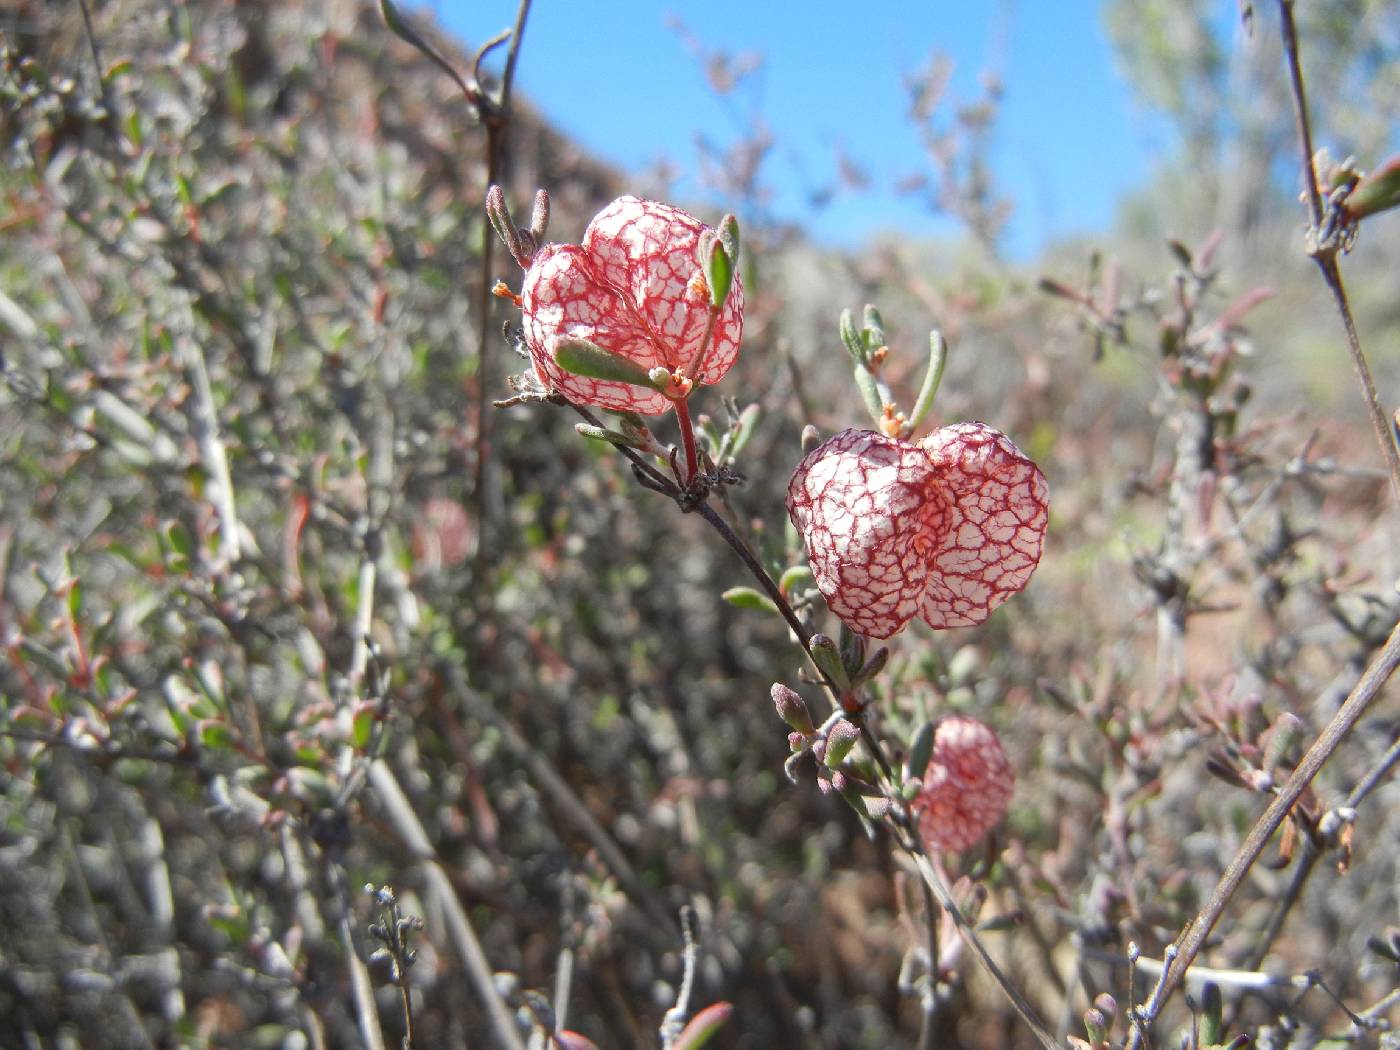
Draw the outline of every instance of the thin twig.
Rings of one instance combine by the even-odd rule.
[[[573,973],[574,959],[573,949],[567,944],[562,945],[557,956],[555,981],[553,990],[552,1003],[557,1029],[566,1028]]]
[[[372,978],[361,952],[357,946],[351,921],[352,911],[344,868],[337,858],[322,850],[323,870],[337,911],[336,930],[341,945],[350,979],[351,993],[356,1021],[365,1050],[387,1050],[379,1018]]]
[[[1280,5],[1281,25],[1285,54],[1300,143],[1303,152],[1302,161],[1311,223],[1314,228],[1319,227],[1322,221],[1322,204],[1313,163],[1314,149],[1301,68],[1295,22],[1293,16],[1294,0],[1279,0]]]
[[[1014,1010],[1046,1050],[1060,1050],[1054,1038],[1039,1019],[1033,1007],[1014,987],[968,924],[943,881],[927,856],[920,852],[911,851],[911,855],[925,883],[951,918],[959,935],[1009,1000]]]
[[[447,676],[455,693],[474,717],[500,732],[508,748],[525,767],[531,778],[543,793],[548,796],[568,820],[589,842],[629,896],[663,929],[672,925],[669,915],[653,903],[653,896],[616,842],[548,761],[536,751],[522,733],[478,694],[467,688],[454,666],[447,669]]]
[[[1281,931],[1288,915],[1301,896],[1302,891],[1322,856],[1322,852],[1311,836],[1302,836],[1301,851],[1288,887],[1277,902],[1266,927],[1244,962],[1244,970],[1258,970]],[[1347,796],[1345,806],[1351,808],[1359,806],[1371,792],[1390,772],[1400,758],[1400,739],[1397,739]]]
[[[689,1010],[689,1001],[692,993],[698,952],[693,930],[694,920],[694,910],[687,904],[680,912],[684,946],[682,979],[674,1005],[665,1012],[660,1029],[663,1050],[670,1050],[681,1033]]]
[[[192,331],[177,338],[176,348],[179,359],[186,369],[194,396],[192,400],[194,430],[204,468],[210,474],[214,490],[212,498],[220,529],[220,569],[232,569],[241,556],[240,529],[227,455],[220,433],[218,414],[203,351],[198,345]]]
[[[1388,467],[1393,495],[1400,500],[1400,451],[1397,451],[1395,431],[1381,406],[1374,380],[1361,344],[1336,256],[1332,254],[1316,256],[1316,260],[1322,272],[1324,280],[1335,301],[1343,323],[1349,353],[1362,388],[1363,398],[1370,420]]]
[[[413,857],[419,862],[429,889],[447,918],[451,934],[471,980],[489,1016],[499,1044],[507,1050],[524,1050],[508,1007],[495,983],[492,972],[470,920],[419,819],[393,772],[383,760],[377,759],[369,765],[369,781]]]
[[[1288,886],[1277,902],[1265,928],[1245,959],[1243,969],[1256,970],[1262,965],[1283,927],[1288,915],[1301,897],[1304,888],[1321,856],[1321,852],[1309,835],[1302,837],[1301,852]]]
[[[1196,957],[1237,889],[1295,803],[1366,710],[1400,663],[1400,624],[1392,630],[1384,647],[1371,661],[1358,683],[1331,721],[1319,736],[1273,801],[1256,823],[1219,881],[1207,903],[1178,940],[1179,954],[1142,1010],[1146,1024],[1151,1023]],[[1139,1032],[1133,1031],[1127,1050],[1138,1050],[1141,1045]]]
[[[79,4],[84,30],[94,67],[99,90],[102,96],[103,104],[107,117],[107,126],[113,140],[120,149],[121,143],[121,117],[116,100],[104,72],[104,65],[98,40],[92,22],[88,0],[79,0]]]
[[[342,908],[338,926],[338,931],[351,981],[351,988],[357,1021],[361,1036],[368,1050],[387,1050],[379,1022],[372,981],[367,967],[355,947],[347,906]]]
[[[1359,806],[1389,773],[1400,759],[1400,738],[1397,738],[1367,774],[1359,781],[1348,795],[1346,805],[1353,808]]]
[[[922,891],[925,922],[927,973],[929,985],[923,997],[919,1043],[920,1050],[933,1050],[935,1033],[934,1023],[937,1010],[937,988],[939,968],[939,924],[941,915],[931,887],[926,880],[921,879],[920,884]]]
[[[1224,987],[1245,990],[1257,990],[1269,988],[1291,988],[1299,990],[1309,989],[1317,983],[1316,978],[1307,974],[1289,975],[1276,975],[1246,968],[1238,969],[1224,969],[1193,965],[1186,973],[1187,984],[1199,986],[1209,982]],[[1127,956],[1087,945],[1080,948],[1085,958],[1126,966],[1128,962]],[[1140,973],[1159,978],[1169,963],[1165,960],[1158,960],[1139,955],[1134,962]]]
[[[511,31],[511,41],[504,68],[497,106],[503,116],[508,116],[512,89],[522,39],[532,0],[521,0],[517,10],[516,20]]]
[[[490,550],[489,531],[492,514],[492,450],[491,445],[492,417],[492,371],[491,308],[495,278],[493,271],[494,233],[490,223],[482,226],[481,268],[477,297],[478,366],[476,378],[479,396],[476,417],[477,458],[473,494],[480,540],[476,560],[478,570],[485,568]],[[505,137],[509,127],[511,94],[523,34],[532,0],[520,0],[498,94],[494,100],[484,93],[477,96],[478,115],[486,130],[486,187],[498,185],[505,165]]]
[[[1338,244],[1335,237],[1322,244],[1319,239],[1324,219],[1323,204],[1313,163],[1314,151],[1293,11],[1294,0],[1279,0],[1283,42],[1299,138],[1311,225],[1309,233],[1309,253],[1318,265],[1341,316],[1353,365],[1362,387],[1363,399],[1374,431],[1389,469],[1393,495],[1400,500],[1400,452],[1397,448],[1395,430],[1381,407],[1374,380],[1357,333],[1337,258]]]

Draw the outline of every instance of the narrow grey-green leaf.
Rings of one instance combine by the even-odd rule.
[[[711,307],[716,310],[722,307],[729,293],[734,273],[734,264],[717,237],[710,245],[704,261],[704,271],[710,294]]]
[[[673,1050],[699,1050],[728,1022],[733,1011],[732,1003],[722,1001],[713,1004],[695,1014],[673,1044]]]
[[[392,0],[380,0],[381,13],[388,28],[398,36],[413,46],[440,68],[450,77],[469,100],[476,101],[477,93],[470,88],[444,56],[423,38],[401,14]]]
[[[923,777],[927,769],[932,753],[935,735],[935,725],[930,722],[921,725],[911,742],[905,765],[905,773],[906,779]]]
[[[863,342],[859,333],[855,326],[854,316],[851,310],[848,308],[842,311],[839,320],[839,333],[843,343],[855,363],[859,366],[866,364],[868,360]]]
[[[836,643],[829,636],[818,634],[811,637],[810,648],[811,656],[818,667],[840,690],[847,691],[852,687]]]
[[[737,264],[740,257],[740,228],[737,218],[732,214],[726,214],[717,228],[718,235],[729,258]]]
[[[878,425],[883,417],[883,400],[880,395],[876,381],[872,373],[861,364],[857,364],[854,370],[855,382],[867,410],[871,416],[873,421]]]
[[[628,437],[616,431],[586,423],[582,422],[574,424],[575,431],[583,437],[608,443],[618,447],[631,447],[632,443]]]
[[[737,425],[732,433],[732,443],[728,452],[729,456],[737,458],[743,451],[757,429],[762,417],[761,406],[756,402],[748,405],[742,410]]]
[[[887,647],[881,647],[853,677],[853,685],[859,686],[876,677],[884,668],[888,662],[890,652]]]
[[[942,378],[947,358],[947,346],[940,332],[935,329],[930,332],[930,351],[925,375],[910,416],[905,425],[905,433],[912,433],[924,420],[933,406]]]
[[[1400,206],[1400,155],[1390,159],[1361,179],[1345,201],[1344,207],[1353,217],[1359,219],[1383,211]]]
[[[605,349],[587,340],[576,339],[561,342],[556,347],[554,357],[557,364],[566,371],[583,377],[615,382],[620,382],[656,390],[660,389],[650,378],[647,371],[632,361]]]
[[[790,567],[783,572],[779,581],[779,586],[784,594],[790,594],[799,586],[810,586],[814,584],[814,578],[810,568],[804,565]]]
[[[769,597],[756,589],[745,587],[735,587],[724,591],[721,596],[727,602],[738,608],[780,614],[778,607]]]

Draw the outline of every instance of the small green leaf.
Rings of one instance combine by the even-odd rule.
[[[947,358],[947,346],[940,332],[935,329],[930,332],[930,352],[925,375],[910,416],[905,425],[906,433],[912,433],[927,416],[932,407],[941,382]]]
[[[728,457],[737,458],[742,452],[758,428],[762,417],[761,405],[755,402],[748,405],[741,411],[739,419],[732,431],[731,445],[728,451]]]
[[[583,377],[622,383],[660,390],[650,377],[647,371],[628,359],[604,349],[586,340],[575,339],[559,342],[554,353],[555,362],[564,370]]]
[[[469,100],[476,101],[477,95],[463,80],[446,58],[421,37],[407,20],[400,13],[392,0],[380,0],[380,8],[383,19],[390,30],[417,49],[447,74]]]
[[[709,448],[717,451],[716,459],[722,459],[724,440],[712,417],[702,414],[695,419],[695,427],[704,437]]]
[[[863,318],[863,340],[867,353],[872,353],[887,343],[882,317],[877,307],[872,304],[867,304],[864,309]]]
[[[1200,1037],[1203,1045],[1213,1046],[1221,1042],[1223,1035],[1223,1001],[1219,986],[1214,982],[1206,982],[1202,989],[1202,1007],[1200,1021]]]
[[[185,526],[177,520],[171,520],[165,526],[162,532],[162,539],[169,550],[175,555],[187,561],[193,557],[194,551],[194,543],[193,536]]]
[[[248,921],[242,913],[231,909],[225,911],[210,909],[206,909],[206,918],[210,926],[222,933],[234,944],[242,944],[247,941],[251,933]]]
[[[1194,261],[1191,251],[1181,242],[1170,238],[1166,243],[1172,254],[1180,265],[1189,272],[1193,267]]]
[[[778,714],[789,727],[804,737],[810,737],[816,730],[810,712],[801,696],[789,687],[781,683],[774,683],[769,692]],[[807,746],[804,742],[794,745],[800,748]]]
[[[911,742],[905,764],[905,779],[922,778],[926,772],[932,753],[935,734],[935,725],[928,721],[919,728]]]
[[[204,747],[216,750],[230,750],[236,742],[236,736],[232,729],[227,723],[216,720],[204,720],[197,725],[197,734],[200,742]]]
[[[732,214],[725,214],[716,230],[727,255],[731,260],[737,262],[740,257],[740,229],[737,217]]]
[[[708,1006],[693,1016],[672,1045],[675,1050],[699,1050],[725,1025],[732,1015],[734,1009],[731,1003],[722,1001]]]
[[[351,742],[355,749],[362,751],[368,746],[375,721],[375,709],[367,703],[354,713],[352,720]]]
[[[703,264],[706,281],[710,292],[710,308],[717,310],[722,307],[729,293],[734,273],[734,264],[717,236],[708,244]]]
[[[290,792],[293,797],[316,804],[324,804],[334,797],[335,792],[329,778],[317,769],[299,765],[287,770],[286,776]]]
[[[1391,158],[1360,180],[1345,201],[1345,209],[1352,218],[1357,219],[1400,206],[1400,155]]]
[[[858,672],[865,662],[866,645],[865,639],[843,622],[838,637],[838,648],[841,655],[842,664],[849,676],[853,676]]]
[[[889,658],[889,648],[881,647],[852,677],[853,685],[858,686],[876,677],[885,667]]]
[[[848,788],[839,791],[840,796],[862,819],[863,823],[873,823],[873,817],[867,806],[865,798],[858,792]]]
[[[864,365],[857,364],[854,370],[855,382],[867,410],[877,424],[883,419],[883,400],[879,392],[874,376]]]
[[[1400,937],[1392,933],[1388,939],[1372,934],[1366,938],[1366,946],[1371,952],[1396,964],[1400,964]]]
[[[769,612],[781,615],[778,606],[766,595],[755,589],[747,587],[734,587],[723,592],[721,596],[724,600],[738,608],[743,609]]]
[[[790,567],[783,572],[779,580],[779,588],[785,595],[793,593],[798,586],[814,586],[814,577],[809,567],[800,565]]]
[[[839,689],[844,692],[852,687],[836,643],[828,636],[818,634],[811,637],[810,654],[820,670]]]
[[[581,422],[574,425],[575,431],[583,437],[593,440],[601,441],[619,447],[629,447],[633,444],[626,436],[618,432],[596,425]]]
[[[859,730],[855,724],[845,719],[836,722],[827,733],[824,763],[829,769],[837,770],[846,759],[861,736]]]
[[[868,359],[865,348],[859,333],[855,326],[853,312],[848,308],[842,311],[839,321],[839,328],[840,336],[844,345],[856,364],[862,366],[868,363]]]
[[[134,108],[126,117],[126,131],[128,139],[139,149],[145,145],[140,113]]]

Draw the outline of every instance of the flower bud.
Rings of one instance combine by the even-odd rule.
[[[1219,1043],[1223,1036],[1223,1000],[1219,986],[1214,981],[1207,981],[1201,990],[1202,1004],[1200,1022],[1200,1037],[1203,1045],[1212,1046]]]
[[[1279,714],[1264,735],[1265,739],[1261,740],[1264,752],[1262,768],[1266,770],[1272,770],[1283,764],[1288,755],[1301,739],[1305,728],[1302,720],[1292,713],[1286,711]]]
[[[1095,1046],[1102,1044],[1107,1039],[1107,1020],[1099,1010],[1091,1007],[1083,1014],[1083,1021],[1089,1043]]]
[[[838,768],[849,754],[860,736],[858,727],[848,720],[842,719],[834,724],[827,734],[824,761],[827,767],[834,770]]]
[[[800,734],[809,735],[815,733],[815,727],[808,709],[801,696],[782,683],[774,683],[771,689],[771,697],[779,715],[788,726]]]

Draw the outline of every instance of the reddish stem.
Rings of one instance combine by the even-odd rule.
[[[681,433],[681,437],[686,459],[686,471],[683,481],[683,485],[689,485],[699,473],[699,466],[692,425],[688,407],[688,398],[674,398],[673,403]]]

